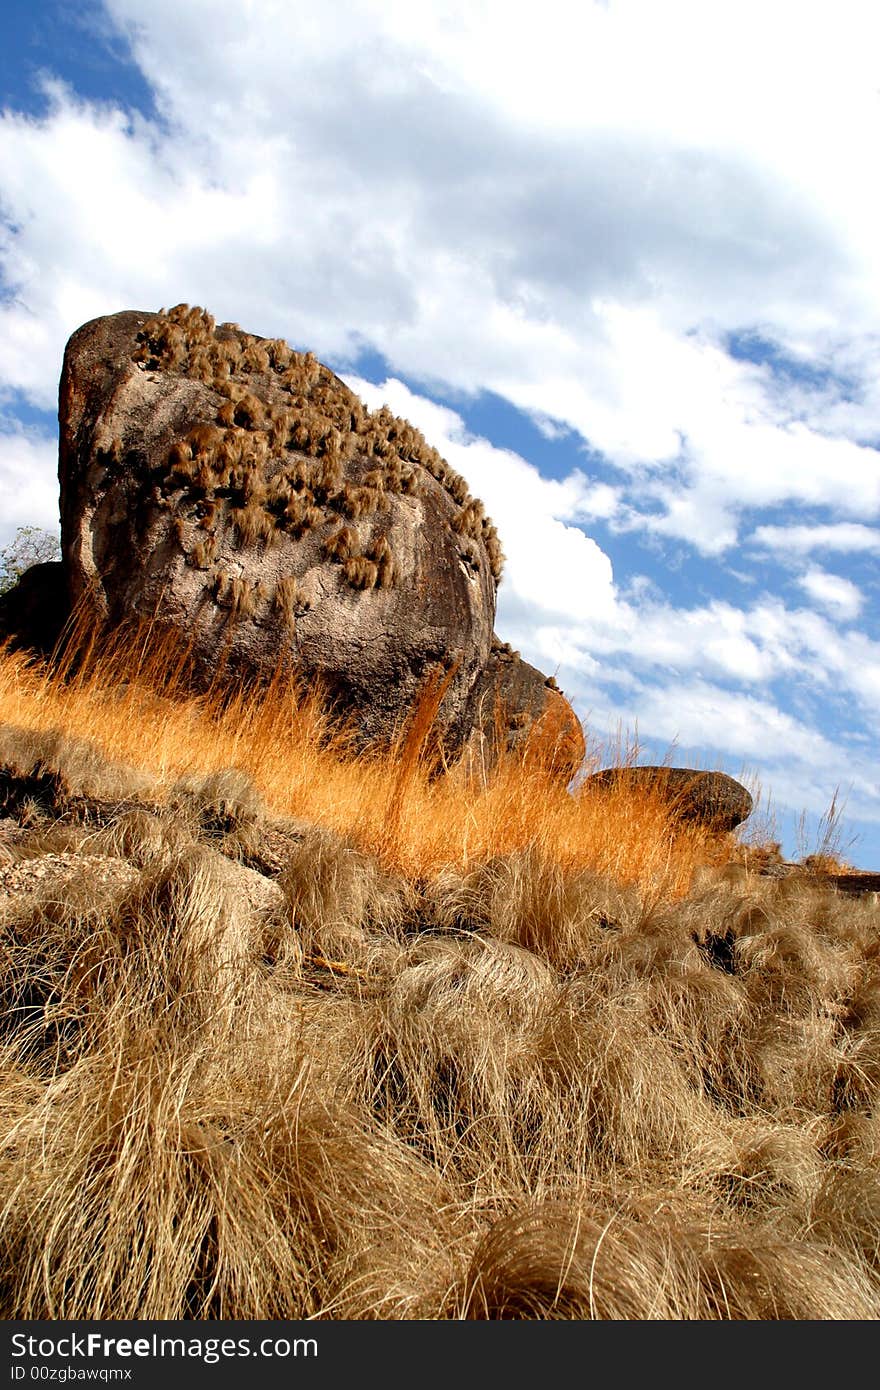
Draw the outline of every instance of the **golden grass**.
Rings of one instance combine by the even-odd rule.
[[[293,681],[282,676],[259,695],[249,688],[195,696],[186,691],[187,653],[142,633],[93,646],[74,676],[64,668],[48,672],[19,653],[0,653],[0,723],[35,731],[54,730],[94,741],[111,759],[151,772],[160,794],[185,775],[233,767],[249,772],[271,811],[345,833],[396,870],[419,876],[523,851],[572,873],[585,868],[661,897],[680,895],[689,888],[695,867],[718,853],[709,834],[697,827],[676,827],[662,798],[616,791],[571,796],[528,755],[502,761],[490,778],[467,778],[463,772],[437,779],[425,757],[424,709],[386,756],[353,756],[343,733],[331,726],[317,693],[297,691]]]
[[[436,676],[391,752],[358,758],[320,707],[280,676],[268,690],[186,695],[187,654],[132,635],[52,670],[0,653],[0,805],[16,814],[0,831],[0,1316],[8,1318],[378,1318],[873,1319],[880,1315],[880,923],[875,906],[841,898],[810,873],[782,880],[719,863],[725,845],[670,825],[669,812],[644,793],[567,797],[527,754],[483,780],[438,775],[431,736],[445,681]]]

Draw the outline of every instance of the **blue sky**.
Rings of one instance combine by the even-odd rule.
[[[269,0],[108,0],[90,5],[49,1],[4,6],[0,84],[0,545],[22,524],[57,525],[55,401],[63,344],[78,324],[101,313],[187,301],[318,354],[374,404],[386,399],[424,431],[485,499],[508,553],[496,627],[532,662],[556,674],[596,743],[637,732],[644,762],[665,756],[754,780],[788,852],[809,852],[835,791],[847,802],[840,845],[861,866],[880,866],[880,570],[880,204],[875,175],[880,119],[880,15],[861,0],[713,0],[547,0],[539,7],[512,0],[338,0],[331,6]]]

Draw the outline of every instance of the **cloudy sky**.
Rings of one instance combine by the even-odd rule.
[[[594,741],[637,731],[643,757],[723,768],[758,784],[789,852],[808,852],[836,788],[847,803],[841,847],[862,867],[880,867],[880,371],[880,192],[880,7],[872,0],[541,0],[310,0],[15,0],[4,7],[0,84],[0,545],[23,523],[57,527],[55,402],[63,345],[76,326],[100,313],[189,302],[320,355],[372,405],[385,401],[415,422],[487,502],[509,557],[499,596],[498,631],[565,688]]]

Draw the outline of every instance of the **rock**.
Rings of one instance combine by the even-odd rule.
[[[880,898],[880,874],[869,871],[845,873],[831,873],[826,876],[829,883],[840,892],[855,896],[871,895],[876,903]]]
[[[527,663],[506,644],[495,639],[488,660],[475,685],[471,705],[472,732],[468,740],[468,755],[474,768],[490,769],[503,750],[519,752],[525,750],[562,781],[569,782],[583,762],[585,745],[582,727],[569,703],[555,686],[555,682]]]
[[[218,854],[217,864],[222,866],[222,872],[229,884],[232,891],[238,895],[252,917],[256,919],[282,919],[284,910],[284,897],[280,888],[270,879],[255,869],[229,859]]]
[[[51,653],[59,640],[69,615],[67,588],[63,564],[56,561],[38,563],[25,571],[13,587],[0,596],[0,641],[8,640],[10,647],[30,649],[47,656]]]
[[[139,619],[184,636],[193,658],[195,681],[207,683],[221,671],[227,678],[268,681],[281,666],[318,684],[364,743],[389,741],[433,682],[445,690],[436,725],[447,754],[460,752],[500,678],[490,657],[501,552],[496,531],[462,480],[413,427],[384,408],[372,414],[330,370],[280,341],[258,338],[182,304],[164,314],[128,311],[87,323],[72,336],[65,354],[59,409],[62,548],[71,608],[111,626]],[[524,727],[540,713],[567,776],[578,744],[574,712],[544,689],[544,678],[537,671],[527,678],[501,681],[505,704]]]
[[[23,906],[34,897],[63,902],[75,888],[83,889],[95,905],[120,899],[138,880],[138,870],[115,856],[49,852],[36,857],[22,859],[0,868],[0,912],[10,912],[13,901]]]
[[[230,325],[215,329],[210,315],[181,306],[166,316],[128,311],[88,323],[71,338],[65,356],[60,395],[62,546],[72,604],[82,603],[113,624],[136,616],[184,632],[198,667],[208,677],[222,661],[230,673],[269,679],[281,661],[320,681],[366,739],[387,737],[409,711],[426,679],[438,666],[452,672],[442,718],[453,743],[461,741],[468,697],[489,654],[501,557],[494,529],[460,479],[412,427],[383,410],[372,415],[330,370],[279,342],[255,338]]]
[[[587,778],[584,784],[585,790],[615,787],[623,785],[659,791],[671,802],[676,813],[682,820],[702,822],[718,833],[732,830],[749,816],[753,808],[752,795],[738,782],[725,773],[664,766],[641,766],[606,769]]]

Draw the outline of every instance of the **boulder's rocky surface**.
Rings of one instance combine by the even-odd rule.
[[[499,689],[513,731],[547,716],[569,748],[560,765],[569,776],[581,733],[574,714],[538,673],[513,680],[492,657],[495,597],[503,557],[495,530],[464,482],[414,428],[384,408],[371,414],[338,377],[311,357],[182,305],[164,313],[128,311],[87,323],[72,336],[66,351],[60,393],[60,460],[62,548],[70,605],[110,623],[142,618],[186,635],[199,678],[211,678],[220,667],[234,676],[269,678],[282,664],[321,685],[366,741],[384,741],[401,726],[432,674],[447,673],[438,724],[448,750],[460,751]]]
[[[636,766],[602,770],[585,780],[585,788],[603,789],[621,785],[659,792],[669,801],[680,820],[701,822],[719,833],[731,830],[748,818],[753,808],[753,798],[744,786],[728,775],[720,772],[661,766]]]

